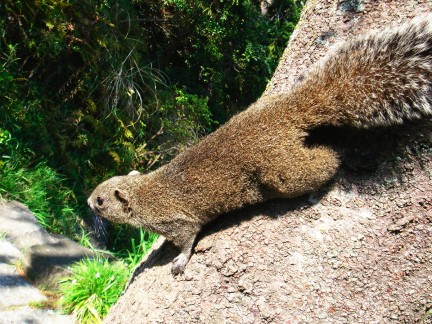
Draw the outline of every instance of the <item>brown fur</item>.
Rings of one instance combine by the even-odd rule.
[[[305,147],[304,140],[312,128],[323,125],[352,125],[358,127],[397,124],[406,119],[429,117],[432,113],[432,15],[412,21],[398,28],[374,32],[343,45],[307,76],[305,80],[288,94],[262,98],[245,111],[235,116],[225,125],[177,157],[168,164],[149,174],[114,177],[99,185],[88,199],[90,207],[98,214],[112,221],[140,226],[163,235],[181,249],[181,254],[173,261],[173,274],[182,273],[189,258],[196,235],[202,226],[221,214],[276,197],[294,198],[316,190],[334,176],[340,162],[338,156],[330,147]]]

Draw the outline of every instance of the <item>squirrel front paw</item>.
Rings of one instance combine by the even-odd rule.
[[[184,271],[189,259],[184,253],[180,253],[177,257],[173,259],[172,264],[171,273],[174,275],[176,275],[184,273]]]

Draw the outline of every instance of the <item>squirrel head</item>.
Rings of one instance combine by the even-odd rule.
[[[174,209],[170,207],[170,200],[166,194],[166,187],[160,186],[158,181],[153,181],[154,173],[146,174],[141,174],[137,171],[133,171],[127,175],[113,177],[103,182],[96,187],[88,199],[87,202],[94,214],[115,223],[122,223],[144,228],[155,233],[165,233],[162,217],[166,217],[171,218]]]
[[[129,178],[136,177],[136,173],[131,175],[114,177],[105,181],[96,187],[96,188],[87,200],[89,206],[95,214],[115,223],[129,223],[134,225],[133,215],[131,205],[131,198],[130,186],[128,186]]]

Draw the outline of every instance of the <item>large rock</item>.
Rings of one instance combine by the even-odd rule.
[[[29,304],[29,303],[42,302],[47,299],[38,289],[33,286],[19,274],[14,266],[3,263],[0,263],[0,312],[8,309],[12,307],[16,307]]]
[[[69,274],[68,266],[86,257],[91,257],[95,256],[95,252],[61,235],[52,235],[40,226],[35,217],[27,207],[20,203],[14,201],[0,203],[0,232],[6,234],[6,238],[10,241],[23,252],[23,267],[26,276],[37,284],[48,288],[52,288],[56,287],[58,278]]]
[[[42,284],[48,287],[56,287],[59,278],[69,275],[68,266],[87,257],[94,257],[96,253],[66,238],[58,237],[53,242],[31,246],[24,254],[23,265],[24,263],[24,271],[28,278],[29,278],[38,285]]]
[[[105,319],[106,323],[358,323],[432,323],[432,202],[431,198],[432,186],[432,124],[421,130],[414,130],[413,125],[364,140],[359,133],[351,132],[351,139],[358,138],[365,148],[358,151],[356,141],[348,140],[348,132],[341,131],[335,143],[347,139],[345,147],[359,153],[373,152],[374,154],[352,156],[351,161],[370,156],[376,161],[362,171],[362,163],[341,170],[332,182],[318,193],[298,199],[273,201],[226,215],[207,227],[197,240],[197,245],[184,274],[174,277],[170,273],[172,257],[179,253],[166,243],[157,247],[137,269],[127,289]],[[289,90],[310,65],[317,61],[336,40],[350,37],[374,27],[384,26],[432,10],[432,2],[424,0],[312,0],[307,2],[300,22],[292,38],[279,67],[268,88],[267,94],[276,94]],[[381,144],[381,149],[372,149],[377,144]]]
[[[27,308],[28,309],[12,310],[0,312],[0,324],[21,324],[25,323],[38,324],[70,324],[74,323],[73,319],[70,316],[57,314],[51,311],[47,311],[43,310]]]
[[[16,247],[17,247],[21,250],[25,250],[34,245],[49,243],[53,241],[54,239],[46,230],[41,227],[35,217],[26,206],[16,201],[10,202],[0,202],[0,233],[5,233],[8,240],[12,241]]]

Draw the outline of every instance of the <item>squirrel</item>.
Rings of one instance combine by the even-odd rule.
[[[317,190],[334,176],[341,162],[335,150],[327,146],[306,146],[305,141],[310,131],[319,126],[352,126],[358,128],[366,128],[401,124],[406,121],[432,117],[432,13],[409,21],[399,27],[374,31],[345,43],[337,48],[288,93],[272,96],[263,97],[244,111],[237,114],[217,130],[183,152],[167,164],[148,174],[133,172],[129,175],[114,177],[98,185],[87,201],[95,214],[114,222],[126,223],[161,234],[179,248],[181,252],[173,261],[171,272],[175,275],[183,272],[190,258],[195,239],[202,226],[222,214],[274,198],[294,198]]]

